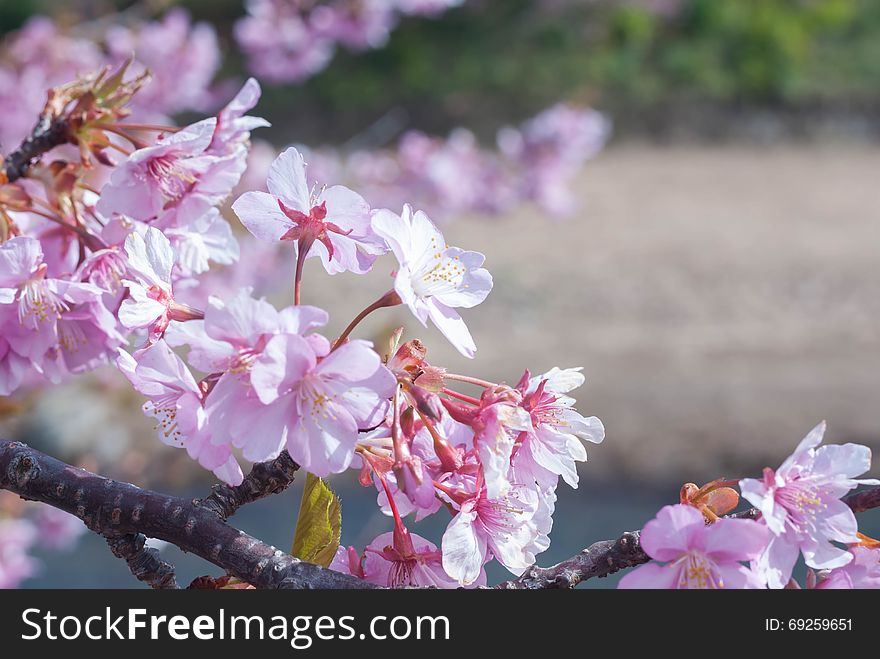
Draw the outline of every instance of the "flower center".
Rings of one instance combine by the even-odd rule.
[[[40,324],[50,319],[60,318],[62,313],[70,309],[65,301],[47,286],[44,278],[46,267],[44,263],[38,271],[36,276],[25,283],[21,290],[18,312],[19,323],[23,326],[35,330],[39,329]]]
[[[721,589],[725,587],[723,580],[715,565],[699,552],[693,551],[688,553],[673,564],[679,568],[679,588],[686,589]]]

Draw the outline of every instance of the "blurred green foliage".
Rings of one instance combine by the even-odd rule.
[[[471,0],[435,19],[407,18],[385,48],[360,54],[341,49],[327,70],[305,83],[267,90],[265,100],[280,131],[313,141],[343,138],[359,131],[393,107],[408,111],[412,124],[436,133],[464,123],[488,135],[504,122],[517,121],[561,99],[590,102],[620,117],[648,117],[653,113],[693,107],[856,108],[872,111],[880,102],[880,0]],[[198,18],[216,25],[226,55],[225,74],[244,75],[245,67],[231,37],[233,23],[244,12],[242,0],[152,0],[158,5],[183,4]],[[109,6],[129,7],[133,2],[72,0],[68,3],[25,0],[0,3],[0,18],[6,28],[20,21],[28,8],[80,5],[94,13]]]
[[[505,122],[518,120],[562,98],[593,103],[617,116],[645,116],[655,109],[691,106],[834,107],[874,107],[880,99],[880,0],[682,0],[671,13],[653,11],[649,2],[562,2],[557,9],[537,0],[477,0],[436,20],[410,19],[393,34],[387,48],[367,53],[340,53],[325,72],[291,92],[304,112],[332,115],[336,125],[356,129],[366,117],[378,117],[391,106],[407,108],[420,127],[440,132],[457,123],[490,130]],[[318,121],[314,130],[324,132]]]

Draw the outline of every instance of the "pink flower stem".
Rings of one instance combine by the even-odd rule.
[[[97,250],[106,247],[100,239],[81,227],[66,222],[61,218],[56,215],[51,214],[32,208],[28,211],[53,222],[64,228],[76,233],[82,240],[86,246],[93,250]]]
[[[480,401],[475,398],[461,393],[448,388],[444,388],[442,392],[449,396],[462,401],[476,406],[480,406]]]
[[[313,239],[301,239],[298,244],[294,289],[294,305],[299,305],[301,300],[301,287],[304,264],[310,249],[313,243]]]
[[[361,311],[351,322],[333,344],[331,351],[336,349],[345,342],[348,337],[358,324],[371,313],[376,310],[382,308],[396,306],[403,302],[395,290],[391,290]]]
[[[181,129],[175,126],[155,124],[145,123],[125,123],[123,124],[109,124],[110,127],[123,130],[132,130],[149,131],[175,133]]]
[[[105,125],[101,128],[108,132],[118,135],[126,140],[136,149],[141,149],[149,146],[146,142],[135,137],[116,125]],[[109,146],[114,146],[111,142]]]
[[[462,382],[485,388],[494,388],[498,386],[498,384],[477,378],[468,376],[450,373],[445,373],[444,378],[448,380],[453,380]]]

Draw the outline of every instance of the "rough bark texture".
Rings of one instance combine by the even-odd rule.
[[[623,569],[645,563],[651,560],[639,545],[639,531],[625,532],[619,539],[596,542],[575,556],[548,568],[542,568],[534,565],[527,569],[519,578],[498,584],[495,588],[504,589],[566,589],[573,588],[582,581],[595,577],[604,577]]]
[[[220,484],[214,486],[210,495],[201,500],[201,505],[216,512],[225,521],[242,506],[270,495],[282,492],[292,483],[299,466],[284,449],[276,459],[255,465],[239,486]]]
[[[273,461],[257,464],[238,487],[219,485],[207,498],[189,500],[142,489],[130,484],[117,482],[69,465],[18,442],[0,442],[0,489],[7,489],[27,499],[43,502],[78,516],[89,529],[106,537],[113,554],[125,560],[135,576],[155,588],[178,588],[173,567],[159,558],[158,552],[144,546],[145,536],[164,540],[201,557],[238,578],[260,588],[336,589],[351,588],[377,588],[374,584],[296,559],[227,524],[225,520],[241,506],[284,489],[291,484],[298,466],[285,452]],[[498,589],[567,589],[589,578],[603,577],[650,560],[639,544],[639,531],[632,531],[617,538],[594,543],[575,556],[548,568],[531,566],[520,577],[494,586]],[[848,495],[843,500],[857,513],[880,507],[880,485]],[[755,508],[731,516],[754,519],[760,515]]]
[[[175,589],[179,588],[177,583],[173,566],[162,560],[157,549],[145,547],[146,537],[140,533],[117,536],[105,536],[109,546],[115,556],[126,561],[133,575],[138,579],[146,583],[155,589]]]
[[[43,154],[55,147],[68,142],[68,124],[66,119],[52,117],[44,113],[40,118],[31,132],[16,150],[7,155],[2,164],[2,170],[8,182],[12,182],[27,175],[28,171]]]
[[[248,582],[259,588],[293,588],[310,589],[371,588],[376,587],[359,579],[304,562],[262,542],[227,524],[213,505],[203,505],[202,499],[188,500],[142,489],[130,484],[117,482],[71,466],[19,442],[0,442],[0,486],[27,499],[44,502],[76,515],[94,532],[111,537],[138,534],[167,541],[216,565],[231,575]],[[119,549],[122,554],[129,553],[130,546]],[[139,557],[136,550],[133,555],[137,561],[148,560]]]

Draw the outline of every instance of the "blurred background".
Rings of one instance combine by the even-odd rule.
[[[451,243],[484,252],[496,286],[485,304],[465,314],[479,349],[474,362],[459,357],[433,328],[421,329],[403,312],[376,313],[358,329],[383,346],[389,330],[401,324],[428,344],[431,362],[489,380],[515,382],[526,367],[536,374],[555,366],[584,366],[587,382],[576,394],[580,411],[603,419],[608,439],[589,449],[578,491],[561,486],[551,547],[539,560],[549,565],[597,541],[643,525],[663,504],[676,502],[682,483],[751,476],[782,461],[817,421],[829,421],[828,441],[880,445],[880,84],[880,0],[401,0],[393,11],[387,1],[210,0],[134,2],[0,0],[0,139],[4,153],[32,127],[48,86],[131,54],[155,73],[140,115],[185,122],[218,109],[250,74],[258,78],[265,93],[255,112],[274,125],[257,133],[246,185],[259,186],[276,151],[291,142],[308,147],[313,174],[326,183],[347,182],[376,206],[398,207],[406,199],[430,211]],[[49,389],[0,400],[0,435],[26,441],[60,457],[140,485],[195,496],[208,491],[210,476],[181,454],[158,443],[137,395],[110,369]],[[86,536],[67,558],[44,552],[42,570],[26,586],[132,586],[137,584],[100,538]],[[392,262],[380,259],[370,276],[326,276],[314,260],[306,266],[304,301],[329,309],[332,334],[387,287]],[[361,547],[391,525],[375,506],[374,495],[347,473],[331,480],[343,500],[343,542]],[[238,513],[240,527],[281,548],[290,545],[300,493],[296,488]],[[262,272],[219,273],[207,291],[254,285],[279,304],[287,304],[294,263],[280,255],[266,255]],[[213,567],[165,548],[183,583]],[[438,515],[413,528],[437,542],[447,521]],[[860,515],[864,533],[879,535],[880,514]],[[614,578],[588,583],[588,587],[612,587]],[[257,249],[244,234],[241,250]]]

